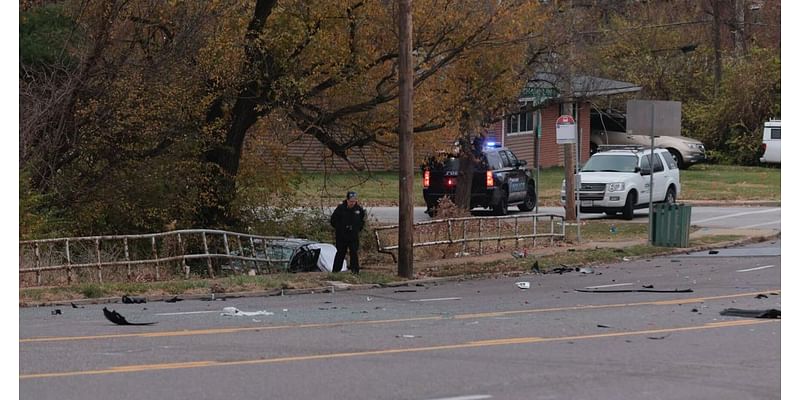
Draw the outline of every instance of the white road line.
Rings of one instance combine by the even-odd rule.
[[[493,397],[494,396],[488,395],[465,395],[467,396],[450,397],[446,398],[430,399],[431,400],[474,400],[489,399]]]
[[[774,221],[763,223],[745,226],[739,227],[736,229],[744,229],[751,228],[768,225],[772,225],[776,224],[780,225],[781,221],[780,220],[778,221]]]
[[[772,212],[780,211],[780,208],[774,208],[770,209],[762,210],[748,212],[744,212],[714,217],[704,219],[695,221],[691,221],[692,224],[697,224],[720,219],[730,218],[747,215]]]
[[[767,265],[765,266],[758,267],[747,269],[737,270],[737,272],[746,272],[764,269],[775,267],[775,265]]]
[[[202,314],[209,313],[219,313],[222,311],[220,310],[215,310],[211,311],[201,311],[185,312],[165,313],[157,313],[153,315],[161,316],[182,315]]]
[[[622,286],[626,286],[633,285],[633,283],[622,283],[618,284],[614,284],[604,285],[595,286],[585,287],[585,289],[591,289],[604,288]]]
[[[461,300],[461,298],[459,297],[449,297],[445,298],[441,298],[421,299],[416,299],[408,300],[411,302],[423,302],[438,301],[457,300]]]

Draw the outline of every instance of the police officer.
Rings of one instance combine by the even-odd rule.
[[[358,204],[357,193],[352,191],[346,193],[346,198],[342,203],[338,205],[331,216],[330,221],[331,225],[335,228],[335,235],[337,252],[334,261],[333,272],[340,272],[347,252],[350,251],[350,271],[355,274],[359,273],[358,251],[359,245],[359,234],[363,227],[365,218],[365,210]]]

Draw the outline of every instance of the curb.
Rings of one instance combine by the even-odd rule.
[[[266,297],[323,293],[334,293],[338,291],[351,291],[371,289],[385,287],[403,287],[430,284],[436,284],[440,282],[459,281],[477,279],[496,275],[497,273],[476,274],[414,279],[383,284],[349,284],[343,283],[313,288],[293,289],[275,289],[263,291],[238,292],[215,294],[162,295],[147,297],[147,302],[165,301],[177,297],[183,300],[223,300],[241,298]],[[767,241],[781,237],[781,231],[768,235],[748,237],[732,241],[687,248],[678,248],[644,256],[630,256],[628,261],[620,260],[622,262],[627,262],[647,258],[680,254],[723,248]],[[122,302],[120,297],[107,297],[103,298],[66,300],[34,303],[19,303],[19,307],[46,307],[78,305],[113,304]],[[519,276],[531,273],[526,271],[517,271],[504,274],[509,276],[514,275]]]

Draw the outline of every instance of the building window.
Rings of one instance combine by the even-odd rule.
[[[506,133],[511,135],[515,134],[532,133],[535,129],[535,120],[532,112],[524,112],[522,113],[518,113],[508,116],[506,120]]]

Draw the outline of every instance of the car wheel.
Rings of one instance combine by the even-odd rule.
[[[626,220],[632,220],[634,215],[634,206],[636,194],[633,191],[628,194],[622,213],[622,218]]]
[[[499,216],[503,216],[508,214],[508,200],[506,192],[501,190],[500,193],[500,198],[498,204],[494,205],[493,208],[494,214]]]
[[[675,149],[669,148],[668,150],[673,159],[676,163],[677,164],[679,169],[685,169],[686,167],[685,163],[683,161],[681,154]]]
[[[518,206],[520,211],[530,211],[534,209],[537,201],[535,189],[533,186],[529,186],[526,195],[524,202]]]
[[[667,192],[665,196],[664,203],[669,204],[674,204],[676,201],[676,197],[675,190],[673,186],[670,186],[667,191]]]

